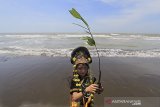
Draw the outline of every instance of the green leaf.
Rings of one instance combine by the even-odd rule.
[[[87,28],[79,24],[73,23],[74,24],[87,30],[89,30]]]
[[[88,23],[82,18],[81,19],[85,24],[88,28],[89,27]]]
[[[71,8],[73,9],[68,11],[72,14],[72,16],[78,19],[82,20],[87,27],[89,26],[87,22],[85,21],[83,17],[81,17],[81,15],[75,10],[77,9]]]
[[[87,44],[91,46],[95,46],[95,42],[94,39],[90,38],[92,37],[85,36],[87,37],[83,37],[82,39],[87,41]]]
[[[84,40],[86,40],[88,45],[92,46],[96,46],[95,43],[94,39],[90,31],[90,29],[88,23],[84,20],[83,16],[82,18],[81,15],[75,10],[77,9],[71,8],[73,9],[68,11],[72,14],[73,18],[74,17],[81,20],[82,22],[83,20],[83,22],[87,27],[87,28],[81,25],[77,24],[74,25],[77,25],[87,30],[84,30],[89,34],[92,36],[90,37],[87,36],[82,38]]]
[[[87,36],[86,37],[82,37],[82,40],[87,40],[91,37]]]
[[[72,14],[73,17],[80,19],[82,19],[81,15],[73,8],[71,8],[73,9],[68,11]]]
[[[95,46],[95,41],[92,39],[88,39],[87,43],[91,46]]]

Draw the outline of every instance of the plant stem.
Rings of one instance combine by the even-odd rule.
[[[95,46],[98,57],[99,61],[99,73],[98,84],[100,84],[101,78],[101,67],[100,64],[101,66],[100,59],[99,53],[95,42]],[[93,36],[91,32],[89,27],[87,26],[88,31],[94,41],[95,41]]]

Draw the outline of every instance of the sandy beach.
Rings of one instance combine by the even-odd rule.
[[[0,107],[69,107],[69,84],[68,80],[72,75],[72,66],[69,57],[58,57],[36,56],[16,56],[12,57],[2,56],[0,58]],[[104,88],[103,94],[99,95],[95,95],[95,105],[98,107],[103,107],[105,97],[122,97],[126,96],[131,97],[160,97],[160,71],[159,73],[160,58],[146,58],[130,57],[126,58],[118,57],[101,57],[102,77],[102,84]],[[89,66],[91,66],[92,74],[96,77],[98,77],[98,71],[97,73],[98,67],[97,58],[93,58],[93,63]]]

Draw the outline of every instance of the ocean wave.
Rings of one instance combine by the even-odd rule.
[[[25,35],[21,34],[23,35],[17,35],[13,34],[15,35],[5,35],[2,37],[13,38],[19,38],[23,39],[34,38],[43,38],[47,36],[45,35],[28,35],[30,34]]]
[[[112,33],[109,35],[116,36],[121,34]]]
[[[34,38],[32,39],[39,38],[58,38],[56,39],[61,38],[78,38],[76,37],[80,38],[79,37],[91,36],[88,34],[42,34],[44,35],[40,34],[30,34],[32,35],[26,34],[22,34],[20,35],[14,34],[10,35],[4,35],[3,37],[9,38],[13,38],[26,39],[30,39]],[[110,38],[113,36],[106,34],[95,34],[94,36],[97,37]]]
[[[134,38],[122,37],[113,37],[109,39],[120,40],[130,40]]]
[[[23,39],[56,39],[71,38],[78,38],[87,36],[91,36],[88,34],[67,34],[63,33],[65,34],[7,34],[0,37],[3,37],[8,38]],[[160,40],[160,35],[145,35],[135,34],[137,35],[131,34],[94,34],[92,35],[96,38],[105,38],[109,39],[124,40],[140,39],[145,40]]]
[[[145,35],[144,40],[156,41],[160,41],[160,37],[146,37]]]
[[[54,56],[52,57],[56,56],[65,57],[70,57],[70,55],[73,50],[73,48],[61,49],[50,49],[42,48],[44,49],[38,48],[35,49],[33,48],[14,47],[11,47],[9,48],[1,48],[0,50],[0,54],[8,54],[21,55],[19,56],[24,55],[30,55],[47,56]],[[160,49],[144,50],[133,50],[117,49],[106,49],[102,48],[104,49],[98,49],[99,53],[100,56],[107,57],[160,57]],[[97,54],[95,49],[90,49],[91,56],[96,57],[97,57]]]

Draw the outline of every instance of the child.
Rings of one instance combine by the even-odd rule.
[[[96,78],[91,76],[89,73],[89,65],[92,61],[92,57],[91,59],[90,54],[87,48],[83,47],[79,47],[75,49],[74,49],[72,53],[71,54],[71,63],[74,64],[73,77],[72,81],[71,82],[70,91],[72,103],[71,101],[71,107],[93,107],[93,102],[94,94],[97,93],[101,93],[103,91],[103,87],[101,86],[100,88],[97,84],[93,83],[96,81]]]

